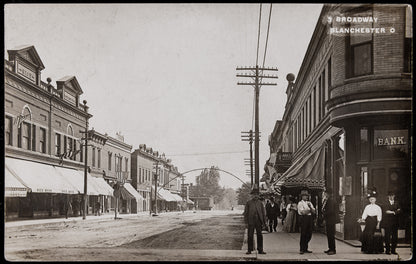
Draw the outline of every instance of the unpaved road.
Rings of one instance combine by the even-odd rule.
[[[234,211],[202,211],[195,213],[190,212],[161,214],[157,217],[141,216],[125,218],[117,220],[107,219],[88,221],[64,222],[31,226],[9,227],[5,229],[5,256],[7,260],[30,261],[95,261],[107,261],[150,260],[142,257],[153,255],[152,260],[174,260],[176,256],[181,255],[179,249],[184,249],[185,255],[200,254],[192,251],[192,249],[241,249],[243,241],[244,229],[241,213]],[[215,259],[216,256],[209,257],[210,252],[206,252],[208,259]],[[198,259],[205,259],[202,255]]]

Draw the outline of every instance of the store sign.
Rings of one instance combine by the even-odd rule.
[[[377,146],[390,146],[401,145],[405,145],[406,143],[403,135],[400,137],[376,138]]]
[[[17,64],[17,73],[28,79],[34,83],[36,83],[36,76],[35,72],[26,67],[21,64]]]

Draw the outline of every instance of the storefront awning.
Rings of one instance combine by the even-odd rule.
[[[325,169],[325,151],[324,147],[321,147],[308,155],[305,159],[289,168],[282,176],[282,186],[287,188],[300,187],[306,187],[312,189],[323,189],[325,185],[324,175]]]
[[[79,171],[79,170],[62,167],[55,167],[56,170],[62,177],[76,188],[78,194],[83,194],[84,192],[84,176],[83,172]],[[87,195],[98,195],[98,192],[94,186],[91,177],[91,175],[87,174]]]
[[[157,194],[158,199],[163,200],[168,202],[172,202],[177,200],[171,195],[171,193],[167,190],[163,188],[159,187],[158,186],[157,191],[158,189]],[[152,190],[154,190],[154,187],[152,187]],[[154,199],[154,196],[152,196],[152,199]]]
[[[134,196],[137,201],[145,199],[134,189],[134,187],[129,183],[124,183],[123,187],[132,195]]]
[[[182,197],[177,194],[171,193],[172,197],[178,202],[182,202],[183,201]]]
[[[26,197],[27,195],[27,191],[29,190],[26,186],[22,184],[20,180],[16,178],[16,176],[12,174],[6,165],[5,168],[5,197]]]
[[[91,176],[92,182],[94,182],[95,186],[94,186],[97,191],[99,195],[112,196],[113,196],[114,190],[103,178]],[[88,185],[87,186],[88,188]]]
[[[18,177],[24,185],[31,189],[32,193],[56,193],[73,194],[78,193],[78,189],[70,183],[59,173],[57,171],[54,166],[35,162],[5,157],[5,163],[12,174]]]
[[[187,203],[190,204],[194,204],[194,202],[192,200],[188,199],[187,198]]]

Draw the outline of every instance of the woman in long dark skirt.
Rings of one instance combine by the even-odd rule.
[[[365,222],[365,228],[364,228],[361,241],[362,243],[361,251],[367,254],[375,254],[384,252],[383,244],[381,236],[376,236],[375,233],[380,230],[380,224],[382,216],[382,212],[381,207],[376,204],[376,198],[377,194],[375,190],[372,190],[367,196],[369,200],[370,204],[365,207],[362,217],[358,222]]]

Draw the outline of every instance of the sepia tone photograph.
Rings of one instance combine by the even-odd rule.
[[[412,8],[411,4],[339,3],[136,3],[42,4],[8,3],[3,5],[4,23],[4,198],[4,260],[11,262],[29,262],[222,261],[410,261],[413,256],[412,127],[413,71],[413,31]]]

